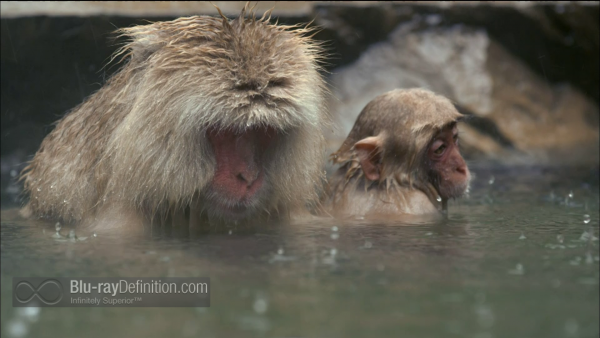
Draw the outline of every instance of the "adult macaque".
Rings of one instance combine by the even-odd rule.
[[[462,116],[448,99],[425,89],[392,90],[375,98],[363,109],[349,135],[338,151],[331,156],[334,163],[342,165],[331,179],[330,192],[325,204],[332,214],[341,217],[385,217],[402,214],[414,215],[437,214],[445,210],[447,199],[460,197],[468,188],[470,176],[467,166],[458,149],[457,120]]]
[[[122,29],[118,32],[131,39],[117,55],[125,55],[127,62],[101,89],[63,118],[46,138],[22,176],[30,198],[21,215],[56,219],[75,224],[91,224],[108,228],[172,219],[181,221],[202,220],[219,223],[285,217],[317,199],[317,187],[323,180],[321,157],[324,140],[320,129],[327,118],[323,105],[325,86],[319,71],[320,48],[306,35],[312,28],[271,24],[269,11],[261,19],[245,18],[246,7],[239,18],[231,21],[221,14],[220,18],[196,16]]]

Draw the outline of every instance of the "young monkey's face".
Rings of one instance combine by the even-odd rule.
[[[463,195],[468,188],[471,176],[467,166],[459,151],[458,144],[458,129],[455,122],[443,128],[431,141],[428,147],[427,153],[427,157],[430,180],[437,188],[442,198],[446,199],[459,197]]]

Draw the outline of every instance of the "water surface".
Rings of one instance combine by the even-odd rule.
[[[469,198],[451,203],[448,219],[435,223],[419,224],[322,221],[239,232],[235,230],[189,238],[123,238],[105,235],[74,241],[54,238],[53,224],[14,219],[8,205],[3,205],[1,231],[1,337],[166,337],[565,337],[599,337],[599,268],[598,237],[599,203],[598,168],[586,168],[472,169],[476,175]],[[199,276],[211,278],[211,308],[13,308],[11,302],[12,276],[175,277]]]

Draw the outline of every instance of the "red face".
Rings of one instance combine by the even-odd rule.
[[[459,151],[458,144],[458,131],[455,122],[445,128],[435,136],[429,146],[427,154],[429,165],[429,173],[430,179],[434,185],[436,185],[442,198],[446,199],[459,197],[463,195],[467,188],[470,180],[470,173],[466,164]]]
[[[265,182],[265,155],[276,134],[274,129],[266,127],[255,127],[239,132],[225,130],[209,129],[206,135],[213,148],[216,159],[216,170],[207,192],[207,197],[211,203],[208,212],[225,216],[229,219],[240,219],[246,217],[256,210],[261,203],[262,198],[266,193],[267,188]]]

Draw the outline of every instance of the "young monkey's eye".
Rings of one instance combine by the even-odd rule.
[[[442,145],[435,150],[434,149],[434,154],[439,155],[441,155],[444,151],[446,148],[446,147],[443,143]]]

